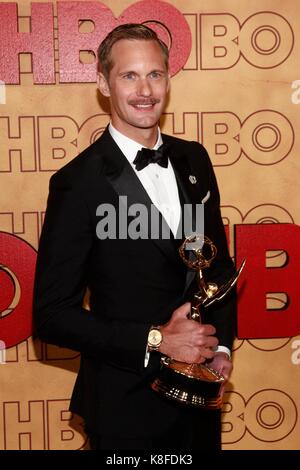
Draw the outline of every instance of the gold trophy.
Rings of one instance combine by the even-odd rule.
[[[207,364],[192,363],[192,364],[177,361],[165,356],[161,357],[161,367],[159,375],[151,385],[152,389],[161,394],[176,401],[202,408],[209,409],[218,409],[222,407],[222,398],[220,394],[221,387],[225,380],[223,376],[213,369]],[[208,268],[215,257],[217,253],[216,247],[208,237],[204,236],[193,235],[185,239],[179,250],[179,254],[186,265],[191,269],[197,272],[197,285],[199,289],[194,295],[191,304],[191,311],[188,319],[201,322],[200,308],[207,307],[224,298],[230,291],[236,283],[245,264],[245,259],[242,263],[238,271],[223,285],[219,287],[214,283],[206,282],[203,276],[203,269]],[[196,245],[201,243],[202,248],[191,248],[195,259],[188,259],[185,254],[186,246],[190,243]],[[203,253],[205,246],[211,254],[206,258]]]

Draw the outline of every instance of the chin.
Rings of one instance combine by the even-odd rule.
[[[154,127],[158,124],[159,120],[158,118],[156,119],[152,119],[144,120],[135,123],[136,127],[147,129],[153,128]]]

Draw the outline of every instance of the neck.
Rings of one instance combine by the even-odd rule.
[[[158,125],[150,128],[134,128],[136,127],[128,128],[129,127],[124,128],[117,123],[112,120],[112,125],[121,133],[127,137],[131,139],[145,147],[149,148],[153,148],[157,141],[158,135]]]

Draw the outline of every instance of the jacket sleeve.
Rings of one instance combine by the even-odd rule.
[[[75,350],[98,359],[106,361],[118,367],[139,373],[143,371],[148,331],[150,325],[126,321],[114,320],[102,320],[100,312],[87,311],[82,306],[88,282],[89,271],[88,267],[93,245],[96,235],[89,209],[82,194],[62,175],[58,173],[51,178],[47,208],[41,236],[36,269],[33,310],[35,333],[43,341]]]

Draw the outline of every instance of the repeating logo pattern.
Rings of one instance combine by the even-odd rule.
[[[207,148],[216,172],[221,194],[222,216],[226,227],[231,254],[239,262],[244,255],[248,258],[244,276],[240,284],[239,325],[240,336],[234,343],[234,372],[225,394],[222,441],[224,449],[299,449],[300,343],[299,305],[297,280],[300,267],[299,238],[299,121],[300,81],[296,75],[298,60],[295,44],[300,33],[296,18],[297,0],[275,1],[270,12],[270,2],[262,0],[259,13],[249,5],[228,1],[221,12],[218,0],[202,1],[191,0],[186,8],[180,1],[132,0],[124,11],[116,11],[113,0],[98,1],[0,2],[0,148],[0,368],[1,374],[0,449],[79,449],[87,447],[81,419],[68,413],[69,400],[79,362],[79,353],[42,343],[33,337],[31,311],[33,282],[39,235],[42,227],[50,176],[98,138],[109,122],[109,111],[96,94],[96,50],[101,39],[117,24],[132,21],[145,23],[154,28],[169,46],[172,81],[171,99],[161,121],[162,131],[185,139],[199,141]]]

